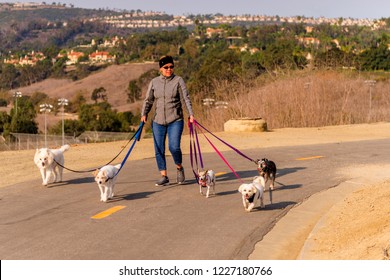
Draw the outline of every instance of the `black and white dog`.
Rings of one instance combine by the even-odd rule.
[[[264,192],[265,180],[263,176],[256,176],[255,178],[254,176],[252,183],[246,184],[241,184],[238,190],[241,194],[242,198],[242,201],[245,211],[250,212],[251,212],[253,208],[257,205],[258,201],[260,202],[260,208],[265,208],[263,196],[264,196]]]
[[[276,177],[277,169],[276,165],[273,161],[266,159],[268,158],[264,158],[260,160],[258,158],[257,163],[257,169],[259,173],[260,176],[264,177],[265,181],[266,184],[269,179],[270,181],[270,190],[273,190]]]

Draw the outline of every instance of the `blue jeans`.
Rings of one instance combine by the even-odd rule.
[[[169,150],[171,154],[176,165],[182,164],[182,153],[180,145],[181,145],[181,138],[184,127],[184,122],[181,118],[181,120],[175,121],[166,125],[161,125],[154,122],[152,124],[153,137],[154,141],[155,154],[157,165],[159,171],[167,170],[166,164],[165,149],[166,139],[168,135],[168,144]]]

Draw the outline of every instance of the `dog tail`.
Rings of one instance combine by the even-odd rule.
[[[70,145],[66,144],[62,146],[61,146],[60,150],[63,152],[67,151],[68,149],[69,151]]]
[[[121,164],[117,164],[116,166],[115,164],[115,168],[120,169],[121,168]]]

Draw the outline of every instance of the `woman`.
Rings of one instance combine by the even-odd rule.
[[[165,148],[166,139],[168,135],[168,147],[177,168],[177,183],[182,184],[185,180],[184,169],[182,165],[181,138],[184,126],[184,122],[182,104],[183,99],[191,123],[194,119],[191,101],[184,81],[181,77],[174,74],[174,62],[172,56],[164,56],[159,59],[159,64],[161,75],[155,78],[150,82],[143,105],[141,115],[141,121],[145,123],[148,115],[155,101],[156,105],[152,126],[154,144],[157,166],[162,177],[156,182],[156,186],[161,186],[169,184],[169,180],[166,165]]]

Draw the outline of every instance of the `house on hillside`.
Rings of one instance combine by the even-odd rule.
[[[98,46],[101,47],[106,47],[104,48],[114,47],[120,45],[120,43],[124,43],[122,44],[126,45],[126,40],[122,37],[115,36],[115,37],[108,39],[104,40],[104,42]]]
[[[223,35],[225,31],[223,29],[219,28],[212,28],[210,27],[206,29],[206,33],[207,37],[211,38],[214,35]]]
[[[299,43],[300,43],[307,47],[309,46],[313,46],[318,47],[320,44],[320,40],[316,38],[312,37],[299,37],[298,39]]]
[[[46,58],[44,54],[41,52],[36,52],[32,51],[23,56],[19,58],[16,57],[12,55],[11,56],[10,58],[6,58],[4,59],[4,63],[8,64],[19,65],[29,65],[33,66],[36,65],[37,62]]]
[[[72,65],[77,64],[78,61],[80,57],[84,56],[84,53],[82,52],[76,52],[72,50],[69,52],[67,52],[67,56],[68,60],[66,61],[66,65]]]
[[[109,52],[105,51],[98,51],[91,53],[89,56],[89,60],[92,62],[102,62],[109,63],[114,62],[116,57],[109,54]]]

